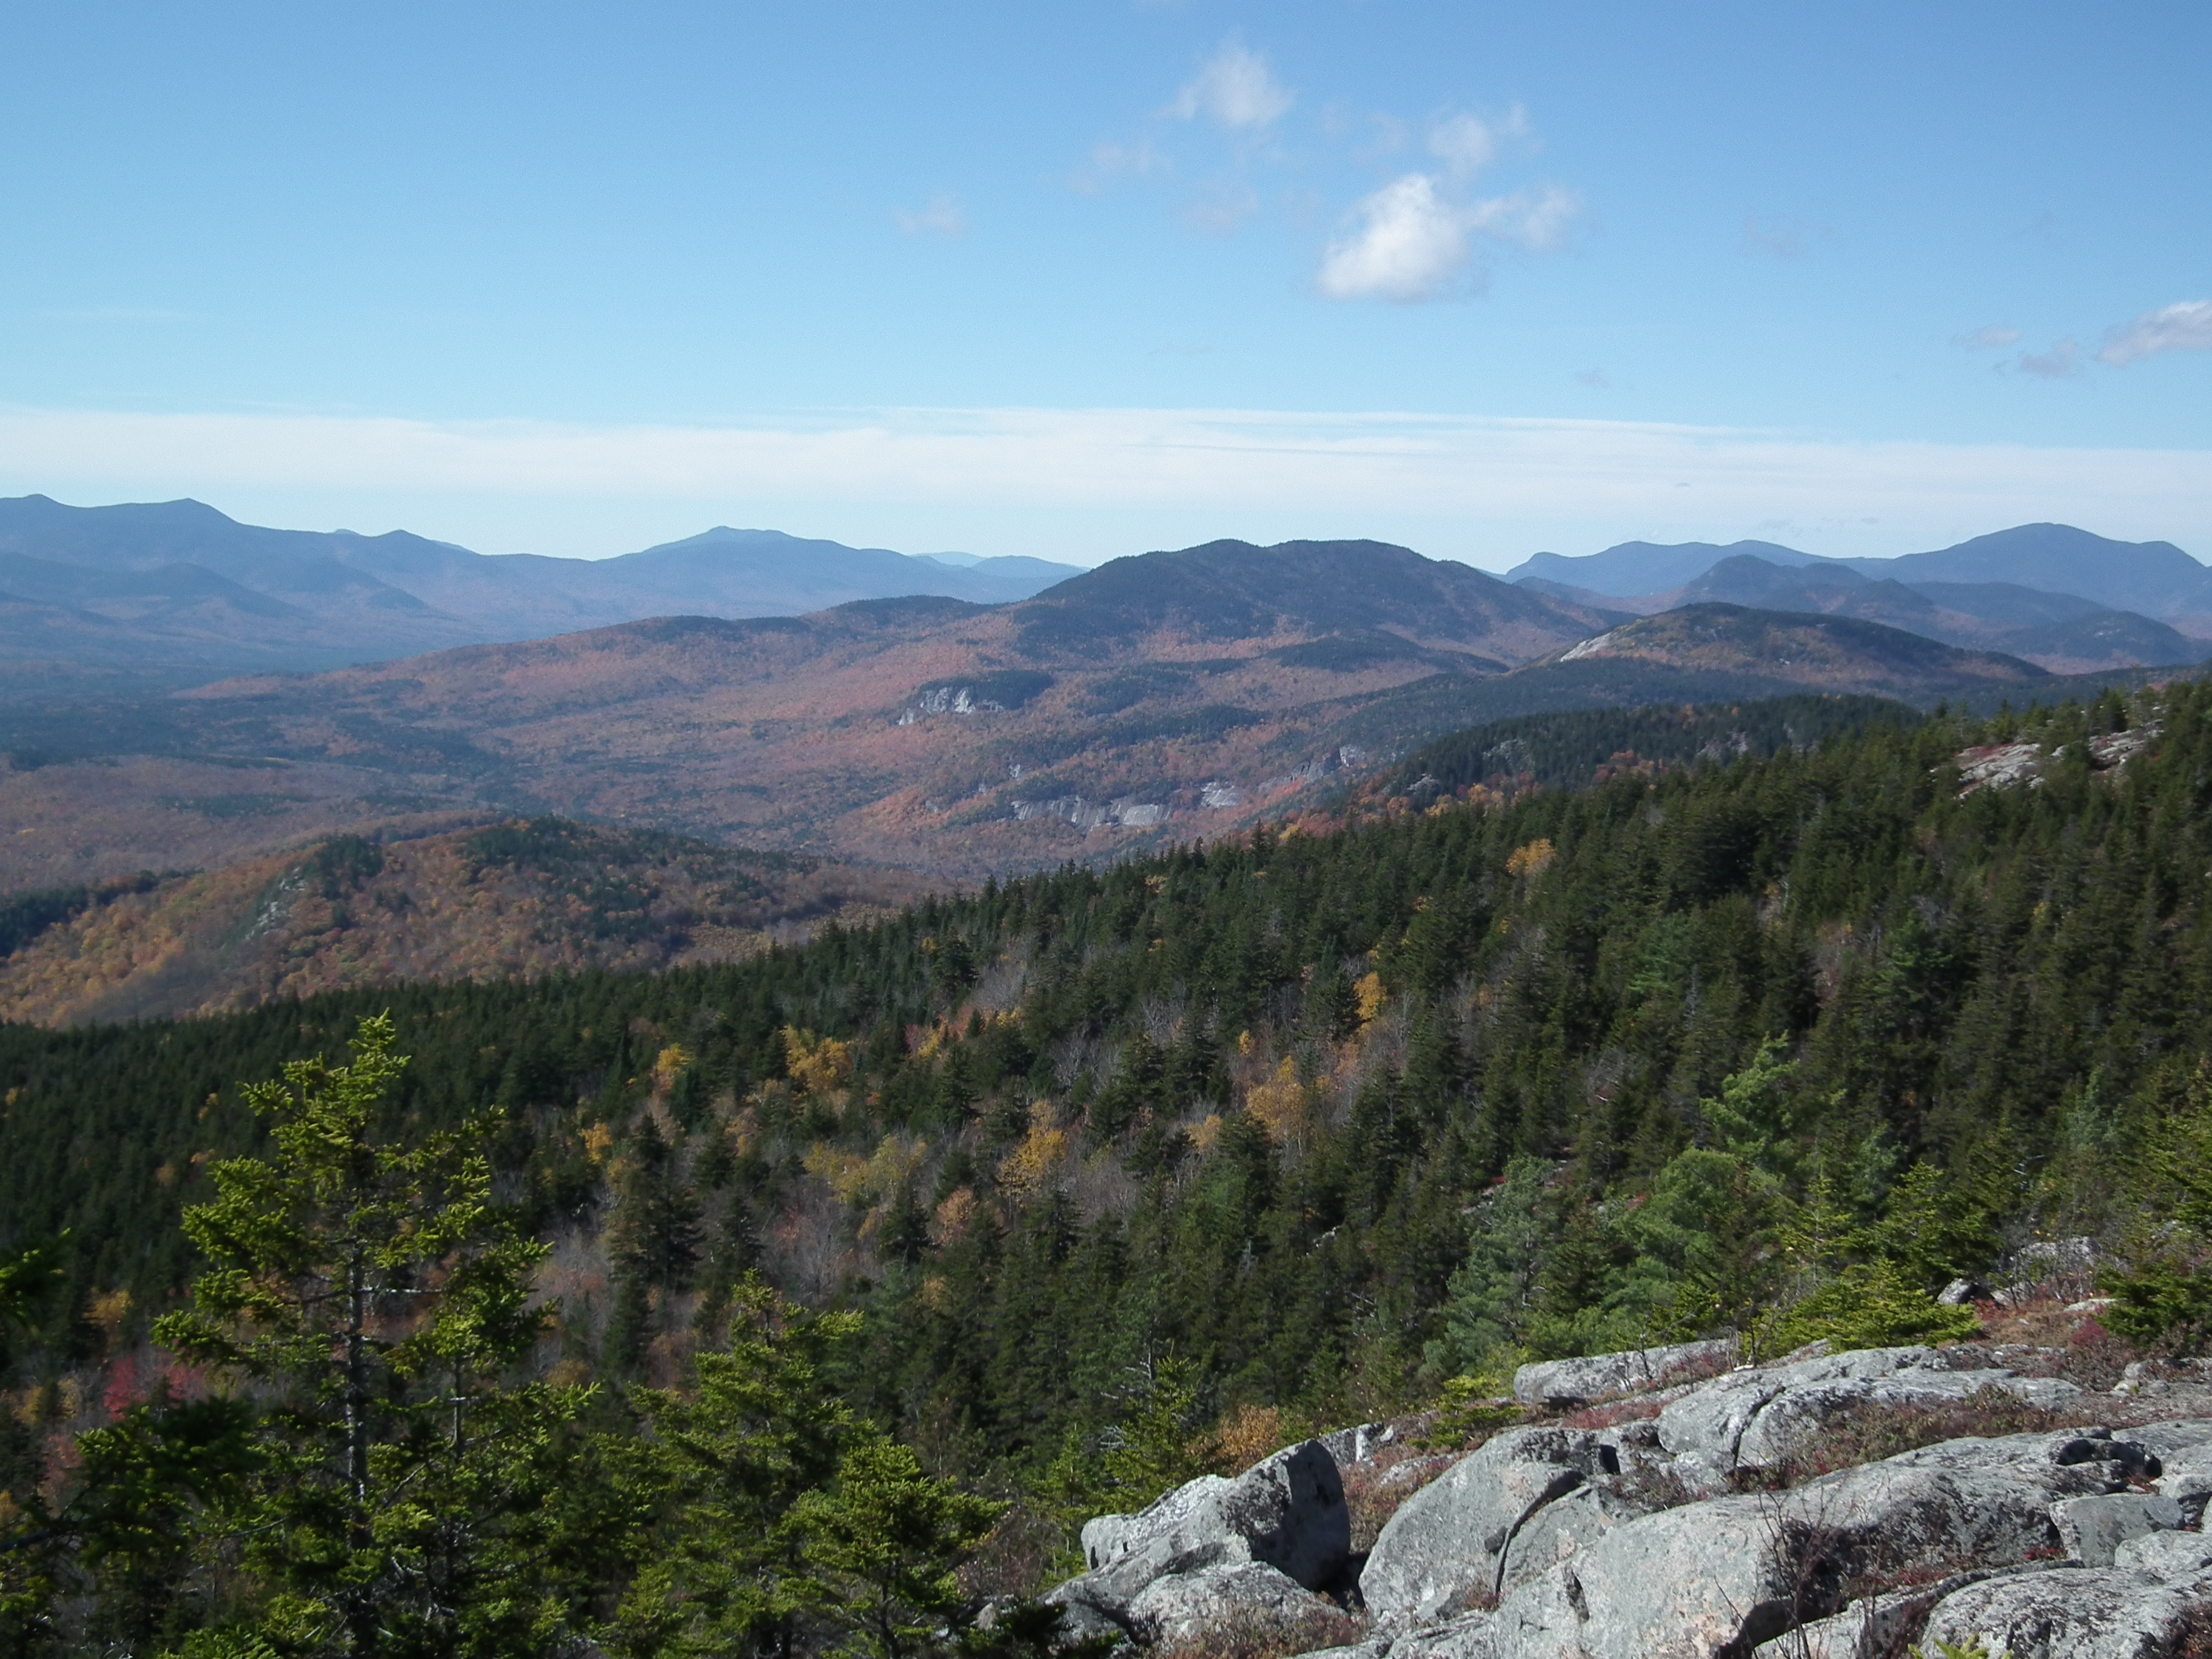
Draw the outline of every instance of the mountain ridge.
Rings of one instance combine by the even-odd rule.
[[[2199,618],[2199,634],[2212,638],[2212,569],[2170,542],[2123,543],[2066,525],[2040,523],[2012,526],[1939,550],[1887,558],[1811,555],[1773,544],[1743,542],[1730,544],[1626,543],[1587,556],[1536,555],[1505,573],[1509,582],[1542,581],[1620,600],[1662,595],[1690,582],[1729,558],[1747,554],[1779,567],[1818,567],[1907,582],[1999,582],[2081,597],[2112,610],[2134,611],[2159,619]]]
[[[543,813],[969,879],[1067,861],[1115,858],[1166,839],[1214,836],[1302,809],[1432,735],[1490,720],[1556,711],[1849,691],[1929,702],[2073,689],[2039,667],[1863,621],[1716,606],[1627,623],[1384,544],[1208,544],[1115,562],[1015,605],[987,608],[943,597],[859,601],[797,618],[659,617],[538,641],[477,646],[323,674],[248,676],[125,707],[0,710],[0,746],[40,769],[0,776],[0,831],[22,810],[87,823],[85,859],[38,837],[0,836],[0,885],[60,885],[144,868],[185,827],[162,801],[252,796],[223,766],[267,766],[268,836],[379,822],[375,800],[417,799],[416,811]],[[235,853],[252,849],[260,807],[239,807],[222,831]]]
[[[217,673],[270,668],[318,671],[471,643],[538,637],[667,614],[797,615],[853,600],[924,592],[991,605],[1013,602],[1078,572],[1078,567],[1022,557],[954,562],[763,531],[717,526],[693,537],[599,561],[484,554],[409,532],[297,532],[243,524],[196,500],[78,508],[33,495],[0,501],[0,663],[61,660],[123,674],[156,667]],[[200,585],[199,608],[150,604],[149,577]],[[23,592],[9,573],[27,574],[43,592]]]

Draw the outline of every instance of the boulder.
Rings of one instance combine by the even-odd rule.
[[[1338,1575],[1350,1557],[1350,1521],[1336,1462],[1318,1442],[1309,1442],[1275,1454],[1233,1480],[1204,1476],[1165,1496],[1139,1515],[1100,1516],[1084,1527],[1082,1539],[1091,1572],[1060,1587],[1046,1599],[1073,1607],[1081,1604],[1125,1626],[1139,1596],[1158,1580],[1170,1575],[1192,1575],[1210,1568],[1257,1562],[1281,1573],[1303,1589],[1317,1588]]]
[[[2130,1492],[2066,1498],[2052,1505],[2051,1514],[2069,1559],[2090,1567],[2112,1566],[2119,1545],[2156,1531],[2176,1531],[2184,1524],[2181,1505],[2172,1498]]]
[[[1731,1374],[1666,1404],[1659,1416],[1661,1444],[1685,1462],[1723,1474],[1737,1467],[1767,1467],[1783,1462],[1834,1419],[1870,1409],[1931,1407],[1967,1400],[1984,1389],[1995,1388],[2034,1405],[2057,1406],[2080,1396],[2077,1386],[2057,1379],[2022,1377],[2004,1366],[1954,1370],[1947,1355],[1924,1346],[1853,1351]]]
[[[1081,1640],[1100,1637],[1124,1638],[1131,1634],[1125,1609],[1117,1605],[1110,1608],[1089,1600],[1081,1587],[1087,1581],[1079,1578],[1060,1585],[1040,1598],[1046,1604],[1062,1610],[1061,1634],[1069,1640]]]
[[[1660,1387],[1686,1373],[1707,1370],[1732,1363],[1737,1352],[1736,1340],[1730,1338],[1576,1358],[1536,1363],[1519,1367],[1513,1379],[1514,1397],[1522,1405],[1542,1409],[1568,1409],[1600,1398]]]
[[[1243,1561],[1158,1577],[1132,1601],[1127,1610],[1127,1626],[1149,1644],[1187,1642],[1225,1627],[1263,1626],[1272,1633],[1303,1635],[1313,1644],[1333,1642],[1356,1632],[1356,1626],[1335,1604],[1308,1590],[1276,1568],[1258,1561]]]
[[[1388,1659],[1497,1659],[1492,1613],[1477,1611],[1400,1638],[1387,1648]]]
[[[1584,1485],[1544,1505],[1526,1521],[1510,1541],[1498,1568],[1494,1593],[1502,1595],[1560,1562],[1569,1559],[1613,1528],[1650,1514],[1655,1506],[1602,1485]]]
[[[1389,1425],[1370,1423],[1334,1431],[1320,1437],[1317,1443],[1328,1451],[1342,1470],[1365,1461],[1396,1437]]]
[[[1592,1431],[1530,1427],[1499,1433],[1407,1501],[1383,1527],[1359,1578],[1362,1597],[1378,1623],[1390,1628],[1431,1620],[1456,1602],[1498,1594],[1504,1563],[1522,1528],[1545,1506],[1595,1476],[1618,1472],[1617,1454]]]
[[[2129,1538],[2117,1546],[2113,1565],[2123,1570],[2134,1571],[2163,1582],[2178,1582],[2202,1578],[2212,1573],[2212,1538],[2198,1531],[2159,1530]]]
[[[1950,1442],[1820,1479],[1784,1492],[1724,1498],[1651,1515],[1613,1527],[1507,1595],[1497,1613],[1500,1659],[1692,1659],[1724,1648],[1736,1654],[1840,1609],[1850,1587],[2021,1564],[2057,1541],[2049,1507],[2059,1499],[2112,1492],[2120,1464],[2109,1460],[2057,1461],[2079,1437],[2032,1435]]]
[[[2209,1502],[2212,1502],[2212,1446],[2197,1444],[2166,1452],[2161,1455],[2161,1472],[2156,1484],[2160,1493],[2179,1502],[2184,1512],[2184,1526],[2199,1527]]]
[[[1171,1533],[1234,1484],[1225,1477],[1205,1475],[1168,1492],[1137,1515],[1107,1514],[1085,1522],[1079,1534],[1087,1567],[1095,1571],[1112,1565],[1143,1546],[1147,1540]]]
[[[2160,1659],[2171,1652],[2208,1593],[2205,1584],[2169,1585],[2130,1571],[2070,1567],[1994,1577],[1945,1596],[1930,1613],[1921,1640],[1924,1650],[1933,1653],[1940,1641],[1962,1646],[1978,1643],[1988,1654],[2008,1654],[2011,1659]]]
[[[1754,1659],[1889,1659],[1905,1651],[1935,1605],[1954,1590],[1991,1576],[1984,1571],[1951,1577],[1935,1584],[1857,1600],[1838,1613],[1802,1626],[1759,1644],[1753,1651]]]

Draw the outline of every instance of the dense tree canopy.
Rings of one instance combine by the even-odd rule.
[[[1166,1447],[1151,1480],[1174,1474],[1206,1425],[1248,1407],[1349,1421],[1518,1359],[1724,1328],[1776,1343],[1826,1332],[1844,1340],[1959,1334],[1927,1294],[2037,1234],[2124,1237],[2146,1195],[2116,1173],[2140,1147],[2198,1233],[2160,1231],[2163,1279],[2132,1291],[2146,1341],[2203,1320],[2192,1239],[2208,1232],[2189,1184],[2212,975],[2212,702],[2196,686],[1990,720],[1869,710],[1856,731],[1795,728],[1751,709],[1759,744],[1718,741],[1697,716],[1695,749],[1664,765],[1623,742],[1650,719],[1570,733],[1603,763],[1589,787],[1547,787],[1490,763],[1507,740],[1474,733],[1403,774],[1426,787],[1364,811],[1104,869],[1068,868],[918,906],[896,920],[737,965],[659,975],[586,975],[525,985],[405,986],[167,1026],[0,1031],[0,1213],[24,1245],[64,1236],[49,1295],[21,1303],[2,1486],[36,1486],[42,1435],[177,1412],[162,1352],[250,1370],[210,1335],[253,1249],[218,1213],[278,1201],[240,1159],[277,1167],[288,1151],[268,1091],[240,1090],[318,1053],[335,1054],[363,1018],[410,1061],[347,1121],[362,1145],[387,1146],[377,1180],[435,1180],[474,1219],[405,1248],[498,1265],[509,1323],[483,1338],[501,1396],[532,1401],[538,1449],[513,1454],[586,1460],[659,1541],[641,1577],[635,1561],[547,1592],[642,1652],[758,1644],[808,1618],[872,1650],[897,1651],[959,1598],[942,1580],[990,1526],[946,1477],[1062,1518],[1114,1481],[1102,1471],[1133,1444]],[[735,1494],[778,1493],[775,1525],[734,1553],[703,1526]],[[1975,744],[2035,744],[2036,781],[1975,785],[1958,757]],[[784,1418],[744,1390],[801,1365],[816,1415]],[[887,1534],[926,1540],[910,1557],[821,1542],[871,1515]],[[436,1369],[393,1362],[395,1425]],[[622,1549],[575,1522],[549,1563]],[[294,1100],[339,1085],[337,1068],[292,1073]],[[69,1378],[100,1375],[106,1405],[63,1397]],[[270,1434],[177,1416],[178,1433]]]

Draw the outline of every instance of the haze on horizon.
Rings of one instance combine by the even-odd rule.
[[[731,523],[919,552],[1020,553],[1076,563],[1218,538],[1376,537],[1492,568],[1627,540],[1775,540],[1826,555],[1898,555],[2044,519],[2212,554],[2212,112],[2201,98],[2212,19],[2201,7],[1821,5],[1786,15],[1736,3],[1669,16],[1614,0],[1539,9],[1321,0],[1261,9],[1189,0],[1030,9],[1002,3],[934,8],[393,6],[353,15],[264,6],[16,9],[0,20],[0,195],[24,256],[0,264],[0,491],[88,503],[193,495],[252,523],[416,532],[487,550],[604,556]]]

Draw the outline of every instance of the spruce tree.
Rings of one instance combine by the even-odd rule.
[[[246,1099],[270,1127],[271,1155],[216,1163],[209,1172],[216,1197],[185,1212],[184,1228],[211,1265],[195,1284],[191,1308],[156,1322],[155,1339],[263,1407],[250,1432],[257,1465],[216,1530],[265,1591],[250,1620],[253,1637],[288,1656],[519,1656],[553,1650],[568,1620],[550,1562],[565,1429],[584,1391],[507,1381],[546,1325],[528,1285],[545,1247],[516,1236],[491,1201],[492,1175],[477,1130],[435,1133],[410,1149],[376,1139],[378,1108],[404,1068],[387,1015],[362,1019],[348,1065],[313,1059],[285,1066],[281,1081],[248,1086]]]

